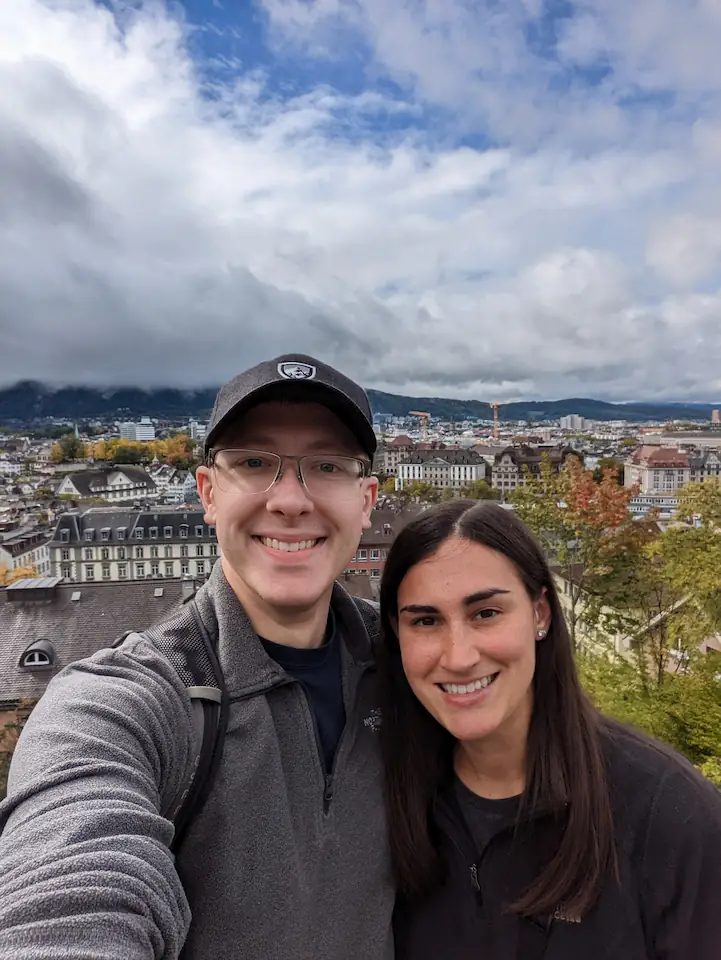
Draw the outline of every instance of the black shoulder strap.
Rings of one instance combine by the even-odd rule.
[[[143,633],[171,663],[187,690],[192,706],[196,751],[185,771],[180,785],[172,801],[160,812],[176,826],[171,849],[176,854],[192,821],[200,812],[209,793],[221,759],[228,714],[228,696],[214,644],[202,621],[195,601],[192,597],[173,617]],[[130,634],[126,633],[112,645],[117,647]]]
[[[380,613],[378,603],[360,598],[352,597],[354,603],[360,614],[369,637],[373,648],[380,642]]]

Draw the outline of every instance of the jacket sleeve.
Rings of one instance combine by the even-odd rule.
[[[685,764],[666,776],[656,795],[649,819],[644,858],[643,895],[652,960],[719,960],[721,953],[721,794],[692,767]]]
[[[158,813],[176,792],[193,747],[190,702],[171,665],[140,636],[116,650],[105,650],[64,670],[52,682],[31,715],[20,738],[10,770],[8,796],[0,810],[0,960],[150,960],[172,960],[179,955],[190,924],[189,907],[169,849],[174,827]]]

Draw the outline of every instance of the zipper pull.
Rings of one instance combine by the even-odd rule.
[[[329,804],[332,799],[333,794],[332,775],[328,774],[325,777],[324,803]]]
[[[470,867],[471,881],[475,891],[480,894],[481,890],[478,878],[478,871],[477,866],[474,862]]]

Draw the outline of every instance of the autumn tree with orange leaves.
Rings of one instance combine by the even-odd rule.
[[[593,608],[587,601],[603,583],[607,586],[610,578],[619,577],[635,562],[642,539],[643,525],[635,523],[628,510],[629,501],[637,489],[619,486],[616,472],[608,469],[597,483],[592,473],[584,469],[577,457],[571,456],[560,470],[556,471],[548,460],[543,461],[539,476],[526,475],[526,484],[510,497],[518,515],[533,532],[541,543],[554,568],[566,584],[567,620],[574,647],[579,643],[579,624],[590,627],[597,625],[589,621]]]

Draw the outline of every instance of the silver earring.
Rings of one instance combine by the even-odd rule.
[[[537,630],[537,635],[538,639],[542,639],[545,638],[546,634],[546,630],[539,630],[538,632]]]

